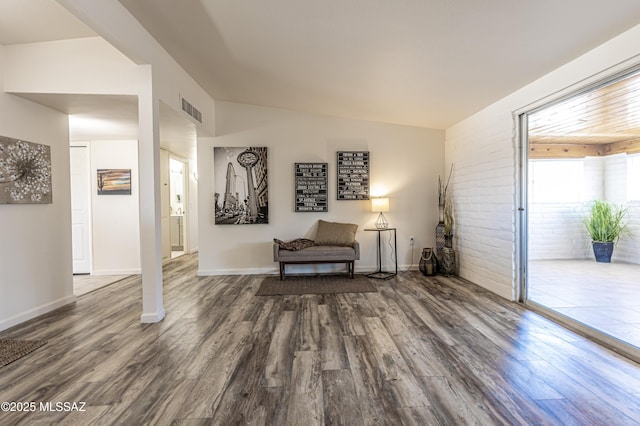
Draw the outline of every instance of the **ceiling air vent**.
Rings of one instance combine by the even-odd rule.
[[[202,113],[190,103],[188,101],[181,97],[181,104],[182,110],[197,121],[202,124]]]

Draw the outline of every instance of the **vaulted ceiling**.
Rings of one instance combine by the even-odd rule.
[[[446,128],[640,22],[640,2],[636,0],[547,0],[525,1],[499,0],[275,0],[267,2],[256,0],[226,1],[222,0],[179,1],[171,0],[119,0],[165,48],[215,99],[432,128]]]
[[[267,3],[256,0],[225,1],[221,0],[119,0],[206,91],[215,99],[392,123],[444,129],[639,23],[640,19],[640,2],[636,0],[550,0],[530,1],[492,0],[325,0],[321,1],[275,0]],[[1,0],[0,5],[0,44],[13,44],[91,36],[96,34],[54,0]],[[106,97],[65,97],[31,95],[32,100],[68,112],[81,110],[88,118],[93,107],[105,119],[118,99]],[[127,109],[131,107],[131,99],[121,99]]]

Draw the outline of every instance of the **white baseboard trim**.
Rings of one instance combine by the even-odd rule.
[[[207,270],[203,270],[199,269],[197,273],[198,276],[204,276],[227,275],[252,275],[269,274],[273,274],[278,273],[278,269],[274,267],[275,268],[258,268],[236,269],[227,269]]]
[[[189,251],[190,254],[194,254],[198,252],[199,250],[199,248],[197,247],[193,248]]]
[[[139,275],[142,273],[141,269],[118,269],[114,270],[94,270],[91,274],[97,276],[120,275]]]
[[[143,313],[140,319],[142,324],[143,323],[156,323],[162,321],[165,317],[166,313],[164,309],[160,310],[162,311],[157,312],[147,313]]]
[[[270,275],[279,274],[279,267],[275,264],[272,268],[218,269],[198,269],[197,276],[237,275],[259,275],[263,274]],[[333,264],[314,265],[301,264],[295,266],[295,273],[310,273],[339,272],[344,269],[344,265],[333,268],[329,266]],[[377,270],[377,265],[364,266],[360,266],[356,264],[355,273],[369,273]],[[410,270],[419,270],[418,265],[398,265],[398,273]],[[382,268],[386,271],[392,271],[392,266],[387,265]],[[292,265],[287,265],[287,273],[294,266]],[[315,269],[320,266],[322,270]]]
[[[0,321],[0,331],[2,331],[32,319],[69,304],[76,302],[76,296],[71,295],[29,310],[4,320]]]

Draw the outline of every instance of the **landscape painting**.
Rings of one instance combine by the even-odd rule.
[[[97,169],[97,195],[131,195],[131,169]]]

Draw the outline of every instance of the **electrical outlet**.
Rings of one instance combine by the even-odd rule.
[[[412,246],[416,243],[415,242],[414,236],[410,236],[409,239],[409,245]]]

